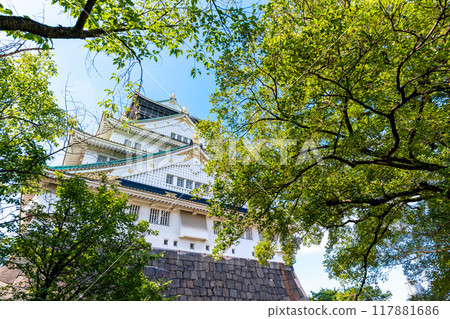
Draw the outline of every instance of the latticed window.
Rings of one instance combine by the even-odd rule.
[[[251,228],[247,228],[244,232],[242,236],[240,237],[243,239],[253,240],[252,239],[252,230]]]
[[[133,214],[137,216],[139,216],[140,206],[138,205],[132,205],[134,204],[130,205],[129,209],[129,213]]]
[[[98,155],[97,161],[98,163],[102,163],[107,162],[107,156],[102,155]]]
[[[176,136],[176,134],[172,132],[171,134],[171,138],[176,139],[177,134]]]
[[[173,180],[174,176],[173,175],[169,175],[169,173],[166,177],[166,183],[169,184],[173,184]]]
[[[189,139],[187,137],[183,137],[183,142],[188,143],[189,143]]]
[[[177,186],[182,187],[184,187],[184,180],[183,178],[177,177]]]
[[[165,226],[169,226],[169,220],[170,212],[168,211],[161,211],[160,222],[160,224]]]
[[[162,211],[158,209],[154,209],[152,208],[150,209],[150,213],[149,222],[152,224],[159,224],[165,226],[169,226],[169,222],[170,212],[168,211]]]
[[[159,219],[160,211],[157,209],[155,209],[151,208],[150,211],[149,223],[153,224],[157,224],[159,223]]]
[[[195,188],[194,186],[195,189],[199,188],[202,184],[197,182],[195,182]]]
[[[193,181],[189,180],[186,180],[186,188],[192,189],[193,187]]]
[[[214,221],[214,234],[218,234],[219,231],[221,226],[222,225],[220,221]]]

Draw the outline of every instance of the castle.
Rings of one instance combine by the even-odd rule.
[[[167,295],[179,295],[178,300],[308,300],[292,268],[283,264],[281,252],[277,252],[267,267],[261,266],[254,258],[253,249],[260,237],[256,228],[247,229],[236,246],[225,252],[222,260],[215,261],[209,256],[217,236],[213,224],[220,221],[208,217],[207,203],[208,197],[198,198],[191,194],[192,190],[212,183],[213,179],[203,171],[209,158],[203,147],[203,141],[196,136],[195,127],[200,120],[190,114],[178,104],[174,96],[168,100],[156,102],[136,93],[128,114],[120,119],[102,117],[96,134],[92,135],[77,129],[71,133],[62,166],[51,167],[50,176],[56,171],[69,175],[79,174],[94,185],[102,173],[119,184],[119,189],[129,195],[129,211],[150,222],[151,228],[158,231],[159,235],[146,237],[156,252],[165,251],[164,257],[151,262],[145,269],[145,274],[153,279],[168,278],[172,281]]]

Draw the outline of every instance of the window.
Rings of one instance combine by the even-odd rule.
[[[139,216],[140,206],[138,205],[132,205],[134,204],[130,205],[129,209],[129,213],[134,214],[137,216]]]
[[[244,239],[252,240],[252,230],[251,228],[247,228],[242,235],[241,238]]]
[[[111,157],[109,160],[112,161],[116,161],[118,159],[114,158]]]
[[[175,133],[171,133],[171,138],[176,139],[176,135],[177,136]]]
[[[178,241],[174,241],[173,244],[174,247],[177,247],[178,243]]]
[[[150,210],[150,214],[149,221],[151,224],[157,224],[165,226],[169,226],[169,222],[170,212],[168,211],[160,211],[159,209],[155,209],[151,208]]]
[[[168,245],[168,239],[164,239],[164,245]]]
[[[135,142],[135,146],[133,146],[137,149],[141,149],[141,143],[137,142]]]
[[[214,234],[218,234],[219,231],[221,226],[221,222],[219,221],[214,221]]]
[[[165,226],[169,226],[169,220],[170,212],[168,211],[162,211],[161,213],[160,220],[160,224]]]
[[[166,183],[169,184],[173,184],[173,180],[174,176],[168,174],[166,177]]]
[[[233,247],[232,252],[232,254],[235,254],[235,249]]]
[[[98,163],[103,163],[108,161],[106,156],[102,155],[98,155],[97,162]]]
[[[132,147],[131,146],[131,141],[127,139],[125,139],[124,144],[126,146]]]
[[[184,180],[183,178],[177,177],[177,186],[182,187],[184,187]]]
[[[201,185],[201,183],[195,182],[195,187],[194,188],[196,189],[200,187]]]
[[[151,224],[158,224],[159,222],[159,210],[151,208],[150,210],[150,214],[149,221]]]
[[[206,251],[209,251],[210,250],[210,246],[208,245],[206,245]]]
[[[193,181],[189,180],[186,180],[186,188],[192,189],[193,187]]]
[[[264,240],[262,232],[262,230],[258,230],[258,233],[259,241],[263,241]]]
[[[189,139],[187,137],[183,137],[183,142],[188,143],[189,143]]]
[[[177,140],[182,141],[183,137],[181,135],[177,135],[176,138]]]
[[[195,246],[194,247],[194,243],[190,243],[190,249],[193,250],[194,250]]]

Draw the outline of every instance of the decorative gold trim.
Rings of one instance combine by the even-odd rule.
[[[103,172],[94,172],[82,173],[78,173],[76,174],[84,178],[92,180],[101,180],[102,176],[105,175],[106,175],[108,181],[116,180],[116,179],[120,178],[120,176],[110,175],[109,174],[113,172],[112,168],[111,170],[101,171]]]
[[[178,196],[174,193],[168,192],[166,190],[165,195],[166,196],[170,198],[176,199],[177,197]]]

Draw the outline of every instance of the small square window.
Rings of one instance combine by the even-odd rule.
[[[182,187],[184,187],[184,179],[182,178],[177,177],[177,186]]]
[[[186,180],[186,188],[191,189],[193,188],[193,181],[189,180]]]
[[[193,250],[194,250],[194,243],[190,243],[190,249]]]
[[[124,144],[126,146],[130,146],[131,148],[131,141],[129,139],[125,139]]]
[[[177,247],[178,243],[178,241],[174,241],[173,244],[174,247]]]
[[[168,245],[168,239],[164,239],[164,245]]]
[[[210,250],[210,246],[208,245],[206,245],[206,251],[209,251]]]
[[[135,146],[133,146],[137,149],[141,149],[141,143],[135,142]]]
[[[168,174],[166,177],[166,183],[169,184],[173,184],[173,180],[174,176]]]

